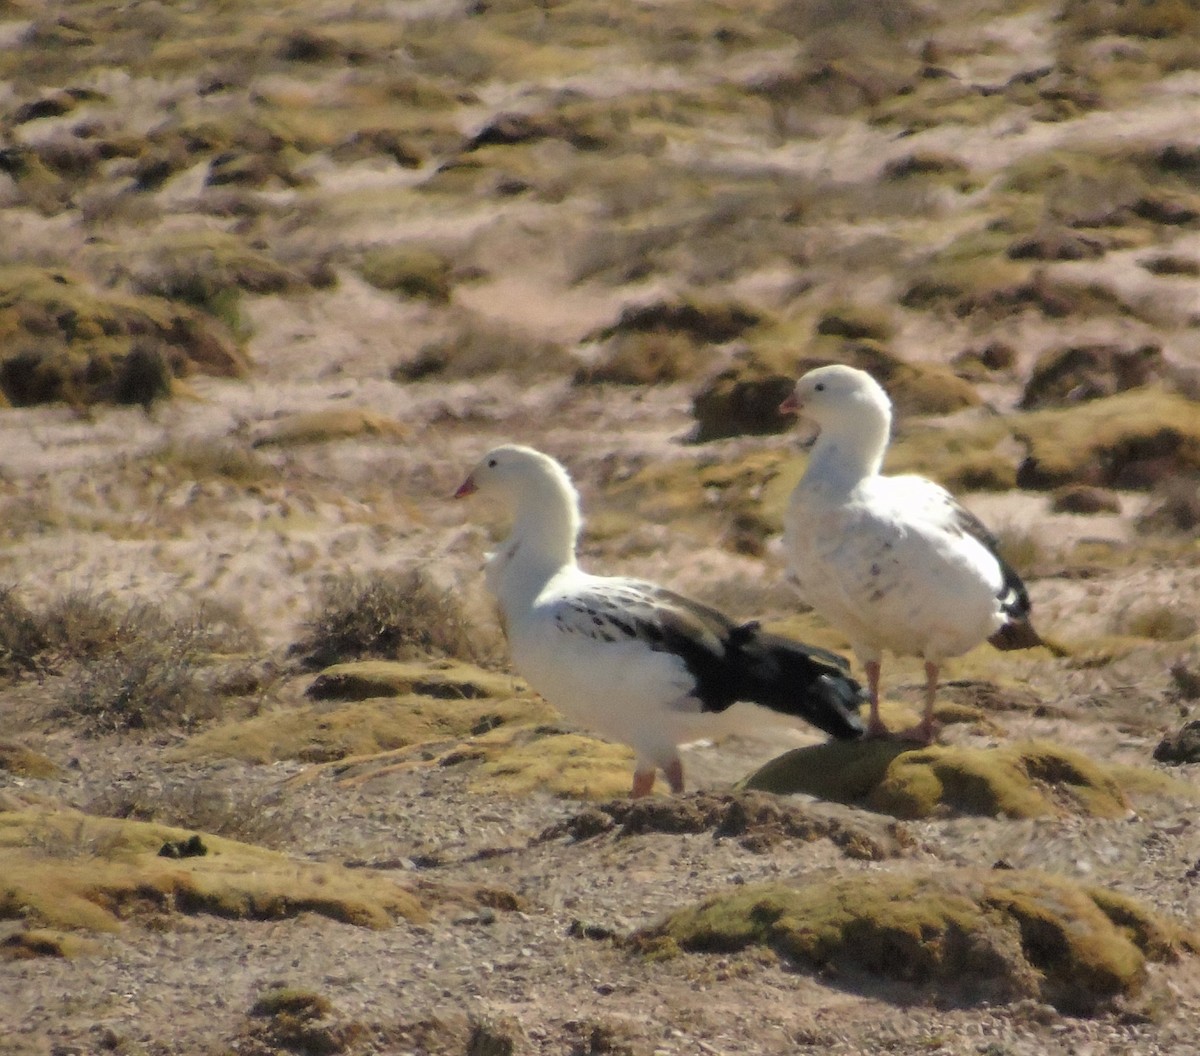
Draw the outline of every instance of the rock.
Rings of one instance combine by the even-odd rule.
[[[1069,485],[1056,490],[1051,500],[1051,511],[1058,513],[1070,513],[1086,515],[1105,514],[1119,514],[1121,510],[1120,500],[1116,493],[1108,489],[1084,485]]]
[[[1153,756],[1156,761],[1175,765],[1200,762],[1200,721],[1191,721],[1175,731],[1164,736],[1154,750]]]
[[[199,834],[195,834],[185,840],[171,841],[165,841],[158,851],[158,857],[180,859],[204,856],[208,854],[208,848],[203,842]]]

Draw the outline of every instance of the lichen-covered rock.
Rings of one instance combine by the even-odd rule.
[[[1197,948],[1197,937],[1124,895],[1036,872],[940,868],[935,872],[873,873],[839,877],[794,888],[780,884],[751,885],[720,892],[632,936],[635,947],[660,958],[677,951],[730,953],[756,945],[771,948],[793,966],[834,975],[849,986],[864,976],[908,985],[925,997],[971,1003],[1037,998],[1069,1014],[1093,1014],[1140,990],[1146,974],[1146,960],[1168,961]]]
[[[1077,752],[1040,741],[986,749],[955,746],[933,746],[915,749],[896,741],[870,740],[858,742],[833,742],[794,750],[769,762],[743,782],[744,787],[786,794],[801,792],[840,802],[852,803],[899,818],[919,818],[942,814],[968,814],[1021,818],[1067,813],[1119,818],[1129,811],[1125,794],[1115,773]]]

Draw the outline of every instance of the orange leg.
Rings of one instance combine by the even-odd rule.
[[[864,665],[868,680],[869,706],[870,710],[867,731],[867,736],[873,738],[880,738],[890,736],[889,731],[879,715],[879,689],[881,669],[881,661],[868,661]]]
[[[672,793],[682,793],[684,790],[684,780],[682,762],[677,756],[664,767],[664,773],[668,781]]]
[[[921,722],[901,735],[904,740],[909,740],[928,745],[934,740],[938,728],[933,716],[934,706],[939,679],[940,665],[928,660],[924,664],[926,677],[924,710]]]
[[[656,773],[655,768],[634,770],[631,798],[639,798],[649,795],[654,785]]]

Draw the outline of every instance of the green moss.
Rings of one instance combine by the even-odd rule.
[[[364,680],[352,678],[338,691],[327,685],[328,692],[369,692],[378,687],[379,695],[364,699],[355,699],[332,708],[327,704],[275,710],[209,727],[174,753],[181,759],[228,757],[260,762],[299,758],[321,762],[375,755],[430,742],[459,742],[470,737],[473,730],[549,720],[555,715],[546,705],[508,693],[497,696],[470,696],[473,691],[462,684],[462,697],[449,680],[440,683],[427,677],[415,683],[424,693],[398,692],[368,677]],[[424,695],[432,690],[440,696]]]
[[[472,744],[482,762],[473,784],[476,791],[523,795],[539,790],[564,798],[607,799],[627,794],[631,785],[634,755],[627,747],[582,734],[570,733],[553,728],[512,726],[497,729],[474,740]]]
[[[1194,945],[1195,938],[1173,922],[1159,917],[1127,897],[1082,887],[1064,879],[1039,873],[943,869],[927,874],[874,873],[808,883],[799,889],[780,885],[752,885],[721,892],[634,935],[635,944],[655,957],[664,949],[727,953],[758,945],[769,947],[792,964],[836,978],[855,973],[906,983],[944,1000],[948,989],[964,1001],[1005,1001],[1034,996],[1067,1012],[1088,1014],[1102,1010],[1118,997],[1136,994],[1144,978],[1146,959],[1165,960]]]
[[[914,750],[892,740],[826,744],[796,749],[770,762],[742,782],[744,787],[785,794],[803,792],[839,802],[853,803],[900,818],[917,818],[946,813],[1009,817],[1037,817],[1065,812],[1102,817],[1121,817],[1129,810],[1121,774],[1070,750],[1039,742],[1027,742],[999,748],[980,749],[954,746],[935,746]]]
[[[208,855],[177,860],[159,856],[165,842],[187,841],[192,832],[152,823],[94,817],[68,810],[7,812],[0,815],[0,845],[6,865],[0,884],[0,919],[19,917],[37,925],[68,930],[116,931],[126,917],[141,913],[176,912],[210,914],[237,919],[282,919],[310,911],[347,923],[376,928],[386,927],[398,917],[422,921],[427,915],[418,898],[391,880],[365,871],[300,862],[273,851],[205,834],[203,839]]]

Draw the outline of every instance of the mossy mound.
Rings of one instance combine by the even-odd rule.
[[[581,799],[607,799],[628,794],[632,780],[634,753],[625,746],[547,725],[527,726],[512,725],[498,728],[474,739],[465,749],[464,758],[478,759],[480,764],[472,785],[479,792],[524,795],[540,791],[562,798]]]
[[[1036,489],[1052,489],[1072,482],[1123,489],[1146,489],[1166,479],[1200,471],[1200,403],[1155,387],[1144,387],[1067,409],[1048,409],[1027,414],[1013,422],[1013,429],[1029,450],[1016,479],[1019,486]]]
[[[333,665],[320,673],[305,694],[314,699],[352,701],[378,697],[413,694],[448,700],[462,700],[488,698],[504,699],[512,696],[519,685],[511,675],[490,672],[467,664],[450,661],[432,663],[377,660],[364,660]]]
[[[1032,996],[1070,1014],[1094,1014],[1139,991],[1146,977],[1146,960],[1173,961],[1184,951],[1196,951],[1200,938],[1117,892],[1083,886],[1052,875],[1022,871],[942,870],[928,874],[870,874],[844,877],[794,888],[781,885],[756,885],[719,893],[633,936],[635,945],[657,957],[677,951],[726,953],[764,945],[792,964],[821,973],[852,988],[865,976],[906,984],[940,1003],[1008,1002]]]
[[[193,737],[177,752],[181,759],[228,757],[263,763],[283,759],[327,762],[381,753],[429,742],[459,741],[501,726],[542,722],[553,719],[556,713],[541,701],[518,695],[519,682],[464,665],[408,664],[380,662],[335,665],[312,683],[318,703],[297,708],[285,708],[215,726]],[[344,701],[331,707],[330,700]]]
[[[102,291],[65,272],[22,266],[0,267],[0,391],[12,405],[23,406],[63,400],[79,406],[102,402],[146,404],[169,393],[175,379],[197,372],[224,377],[244,376],[248,364],[231,335],[219,322],[194,309],[159,298]]]
[[[797,749],[774,759],[742,782],[743,787],[784,794],[801,792],[844,803],[852,803],[899,818],[911,819],[946,814],[957,814],[1025,818],[1070,813],[1102,817],[1123,817],[1129,809],[1121,774],[1074,751],[1040,741],[986,749],[940,745],[916,749],[896,741],[870,740],[858,742],[835,742]]]
[[[164,845],[186,843],[193,833],[159,824],[95,817],[69,810],[0,813],[0,847],[6,864],[0,883],[0,919],[22,919],[32,928],[115,932],[128,917],[168,913],[209,914],[235,919],[284,919],[310,911],[342,922],[373,928],[385,928],[398,919],[423,920],[429,915],[419,899],[390,879],[367,871],[301,862],[274,851],[210,835],[202,837],[208,854],[178,859],[159,855]]]

